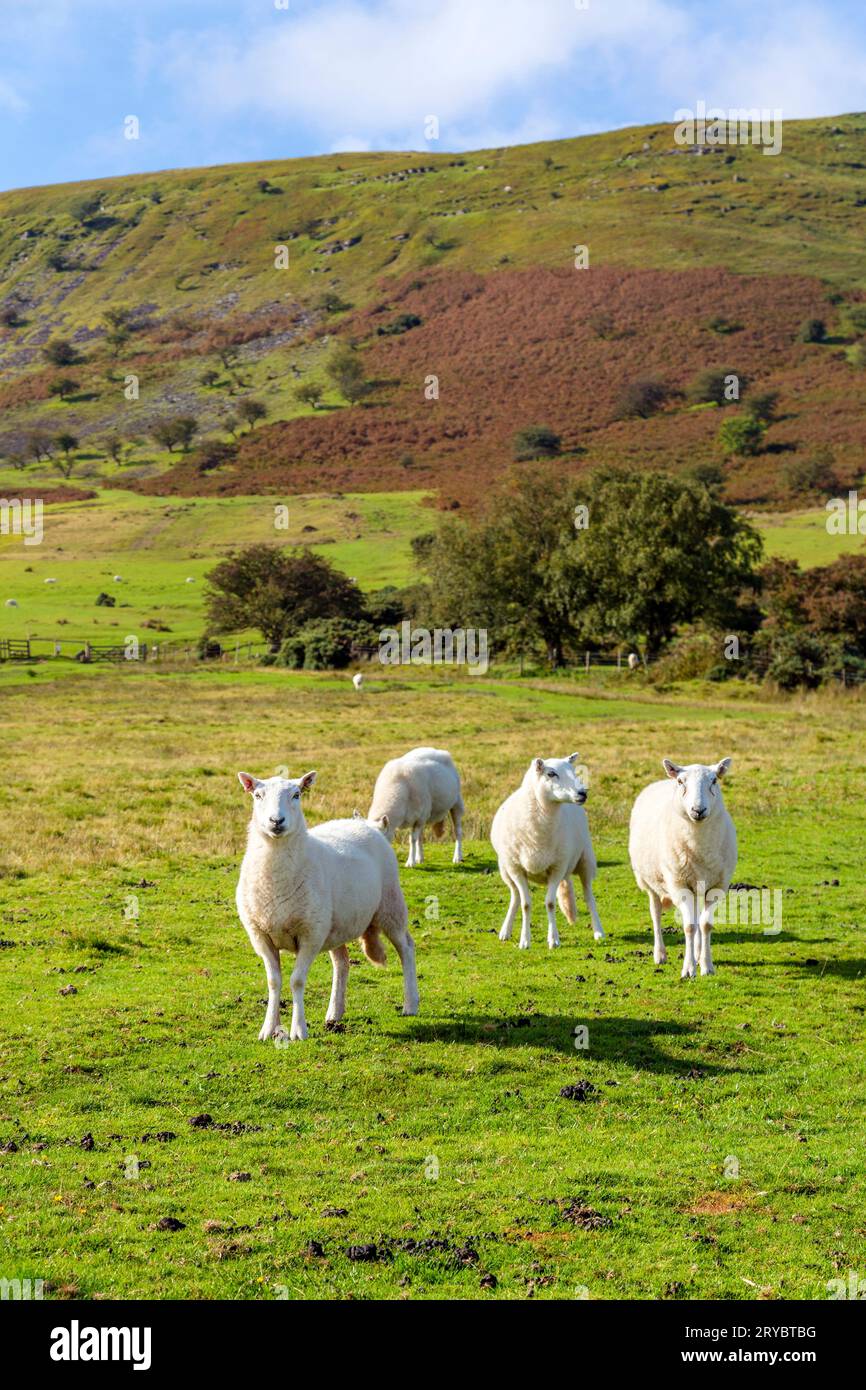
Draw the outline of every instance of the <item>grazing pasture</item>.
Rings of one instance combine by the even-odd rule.
[[[47,1280],[46,1297],[369,1298],[824,1298],[828,1280],[866,1267],[863,1038],[866,895],[861,866],[866,827],[862,774],[866,705],[855,696],[770,700],[764,692],[683,687],[660,695],[625,673],[617,686],[411,673],[370,674],[360,700],[347,679],[265,672],[123,673],[3,678],[0,705],[7,754],[0,807],[0,1274]],[[423,867],[400,872],[417,952],[421,1014],[401,1017],[399,966],[392,950],[383,973],[353,950],[345,1030],[324,1029],[331,971],[326,957],[314,962],[307,985],[308,1042],[282,1047],[255,1041],[265,1001],[262,969],[235,914],[234,893],[249,807],[235,774],[319,771],[306,810],[310,823],[365,808],[381,764],[421,741],[450,749],[464,778],[466,863],[451,865],[452,842],[429,843]],[[761,924],[716,925],[714,977],[681,981],[682,933],[666,913],[668,965],[654,967],[647,907],[627,864],[627,823],[635,793],[660,771],[663,754],[682,762],[734,758],[725,796],[741,841],[736,880],[782,892],[782,932],[765,936]],[[487,836],[493,811],[535,756],[564,756],[577,748],[589,772],[588,814],[599,868],[595,889],[608,940],[595,944],[582,904],[558,951],[499,942],[504,893]]]

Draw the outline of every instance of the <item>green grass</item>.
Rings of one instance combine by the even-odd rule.
[[[830,564],[841,555],[849,553],[863,554],[866,546],[866,536],[858,534],[831,535],[827,529],[828,515],[824,507],[816,506],[807,510],[781,514],[762,514],[752,518],[761,533],[767,557],[796,560],[804,568]]]
[[[857,698],[781,700],[693,688],[658,697],[631,680],[626,695],[562,681],[511,681],[372,672],[363,698],[338,678],[258,672],[167,677],[143,674],[6,682],[0,712],[17,771],[0,789],[0,1120],[0,1195],[0,1274],[47,1279],[49,1297],[468,1298],[484,1293],[492,1298],[743,1298],[824,1298],[827,1280],[864,1263],[862,997],[866,895],[860,870],[866,821],[859,781],[866,708]],[[383,759],[419,740],[450,746],[464,774],[470,840],[465,867],[450,866],[450,844],[430,845],[424,870],[400,870],[417,945],[422,1008],[416,1020],[399,1016],[400,980],[392,952],[384,972],[362,962],[351,970],[345,1033],[324,1032],[330,969],[322,958],[308,981],[309,1042],[281,1049],[254,1041],[264,1013],[265,975],[236,919],[233,897],[247,808],[234,771],[320,770],[307,815],[314,821],[365,806]],[[680,981],[681,937],[670,918],[669,965],[653,967],[648,911],[626,864],[627,817],[635,791],[658,773],[664,753],[684,760],[735,757],[727,799],[741,838],[738,879],[783,890],[783,933],[766,937],[759,927],[722,927],[714,935],[716,977]],[[600,866],[596,892],[609,940],[594,944],[584,911],[555,954],[544,947],[538,892],[531,951],[497,940],[506,898],[486,836],[492,812],[533,756],[578,750],[591,771],[590,818]],[[596,1087],[584,1103],[561,1098],[561,1088],[582,1079]],[[190,1126],[201,1113],[245,1131]],[[346,1251],[374,1244],[381,1259],[360,1262]],[[574,1049],[575,1025],[589,1027],[589,1049]]]
[[[257,542],[288,544],[308,542],[367,590],[406,583],[412,577],[411,537],[434,526],[436,516],[424,504],[423,492],[305,496],[290,498],[169,499],[147,497],[118,490],[103,490],[95,501],[55,504],[45,509],[43,543],[29,547],[17,536],[0,536],[0,636],[58,638],[77,648],[82,641],[113,642],[131,634],[148,641],[192,640],[201,635],[204,623],[205,576],[228,550]],[[275,528],[275,507],[288,505],[288,530]],[[118,600],[114,608],[96,607],[96,598],[105,590]],[[18,608],[4,607],[10,596],[18,602]],[[162,624],[167,630],[145,627],[146,623]]]

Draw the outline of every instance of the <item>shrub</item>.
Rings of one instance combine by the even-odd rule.
[[[766,431],[766,424],[750,415],[740,414],[723,422],[718,432],[717,440],[724,453],[729,456],[753,456],[760,451]]]
[[[750,396],[745,407],[747,414],[767,425],[771,424],[777,418],[775,413],[778,400],[778,393],[773,391],[764,391]]]
[[[641,418],[647,418],[662,408],[669,395],[668,388],[660,381],[650,378],[643,378],[629,383],[620,393],[615,406],[615,419]]]
[[[98,596],[96,600],[96,606],[112,607],[116,606],[116,597],[103,591]]]
[[[349,404],[355,404],[368,394],[372,384],[366,379],[361,359],[354,349],[345,344],[337,348],[327,363],[326,370],[328,376]]]
[[[316,303],[316,307],[321,311],[331,315],[348,311],[352,308],[351,304],[343,300],[339,294],[333,291],[327,291],[320,296]]]
[[[826,322],[819,318],[809,318],[802,324],[798,334],[799,340],[804,343],[820,343],[825,341],[827,334]]]
[[[79,384],[76,380],[67,377],[63,377],[52,383],[49,387],[49,395],[58,397],[64,402],[68,396],[79,389]]]
[[[350,663],[358,647],[375,645],[379,635],[368,623],[336,617],[310,622],[284,640],[277,659],[278,664],[294,669],[318,670],[345,669]]]
[[[237,414],[252,430],[257,422],[267,417],[268,411],[267,406],[260,400],[248,397],[240,402],[237,408]]]
[[[378,336],[395,336],[403,334],[422,324],[423,320],[415,313],[403,313],[390,324],[381,326],[377,330]]]
[[[295,398],[302,404],[317,409],[321,400],[323,392],[322,387],[313,382],[304,382],[296,387],[294,393]]]
[[[707,330],[725,336],[741,331],[743,327],[741,323],[730,320],[722,315],[716,315],[706,322],[705,326]]]
[[[50,364],[58,367],[72,365],[80,361],[79,356],[74,346],[67,339],[54,339],[49,342],[43,350],[43,355]]]
[[[832,450],[825,447],[804,458],[795,459],[787,463],[782,472],[783,481],[789,493],[795,497],[815,493],[834,494],[840,486],[834,465],[834,456]]]
[[[514,458],[518,461],[527,461],[558,456],[561,450],[561,437],[548,426],[529,426],[515,434],[512,445]]]
[[[686,399],[691,404],[713,403],[722,406],[736,402],[745,391],[748,379],[741,373],[733,369],[708,368],[701,371],[686,389]]]

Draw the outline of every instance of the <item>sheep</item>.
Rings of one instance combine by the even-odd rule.
[[[585,903],[590,913],[595,941],[605,940],[592,888],[597,866],[584,807],[588,791],[576,774],[577,752],[564,759],[533,759],[519,788],[500,805],[493,820],[490,837],[498,858],[499,871],[512,896],[499,936],[503,942],[510,939],[519,900],[522,918],[519,948],[528,949],[531,943],[531,903],[530,882],[545,884],[545,903],[548,920],[548,947],[552,949],[561,945],[555,917],[555,899],[571,925],[578,919],[572,873],[577,872],[581,880]]]
[[[628,655],[627,662],[629,670],[634,670],[639,668],[640,662],[640,657],[635,653],[633,652]]]
[[[309,1036],[304,1011],[304,989],[311,962],[325,949],[330,953],[334,975],[325,1025],[334,1025],[343,1017],[349,965],[347,943],[359,937],[366,957],[377,965],[385,964],[385,951],[380,932],[394,945],[403,969],[403,1014],[416,1015],[419,1004],[413,940],[407,929],[408,916],[394,853],[384,836],[362,819],[332,821],[307,830],[300,797],[314,784],[315,771],[294,780],[277,776],[263,780],[239,771],[239,782],[252,797],[252,812],[236,896],[238,912],[254,950],[264,961],[268,984],[268,1005],[259,1040],[304,1040]],[[281,968],[280,951],[291,950],[297,958],[291,974],[292,1018],[289,1035],[280,1025]]]
[[[654,937],[654,959],[657,965],[665,963],[667,957],[661,928],[661,909],[674,905],[681,913],[685,934],[685,952],[681,978],[695,977],[697,959],[702,975],[715,974],[711,950],[712,918],[717,900],[727,892],[737,861],[737,838],[732,820],[724,805],[720,784],[732,765],[729,757],[712,766],[696,764],[681,767],[666,758],[662,762],[668,778],[651,783],[637,796],[630,819],[629,856],[638,887],[648,894]]]
[[[363,673],[357,672],[352,677],[352,682],[355,690],[360,691],[363,685],[364,679]]]
[[[398,830],[408,827],[410,831],[410,844],[406,867],[416,867],[423,864],[423,832],[429,822],[437,839],[444,833],[446,818],[450,815],[455,837],[453,864],[462,863],[462,819],[464,812],[459,773],[448,751],[422,746],[386,763],[377,778],[367,819],[392,841]]]
[[[57,579],[53,577],[45,578],[44,583],[47,584],[53,585],[57,583]]]
[[[122,583],[123,581],[122,576],[118,575],[113,575],[113,582],[118,583]]]
[[[10,598],[5,601],[5,606],[9,608],[16,608],[19,606],[17,600]]]

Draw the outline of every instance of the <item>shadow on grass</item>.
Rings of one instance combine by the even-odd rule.
[[[781,960],[777,958],[760,960],[729,958],[728,963],[732,965],[747,965],[750,969],[754,966],[773,966],[781,968],[794,968],[800,970],[804,976],[816,979],[824,975],[832,975],[840,978],[854,979],[866,976],[866,961],[862,958],[828,960],[817,957],[810,960],[788,958]]]
[[[669,1055],[657,1045],[656,1038],[686,1039],[700,1032],[697,1026],[668,1020],[623,1018],[580,1019],[577,1008],[574,1014],[560,1016],[537,1014],[496,1019],[480,1016],[415,1023],[411,1031],[412,1040],[421,1043],[462,1043],[500,1048],[533,1046],[556,1051],[577,1059],[587,1055],[591,1061],[619,1062],[636,1069],[688,1078],[694,1068],[705,1076],[731,1073],[738,1068],[721,1068],[705,1061],[703,1057],[677,1057]],[[577,1025],[587,1026],[589,1050],[576,1050],[574,1031]]]

